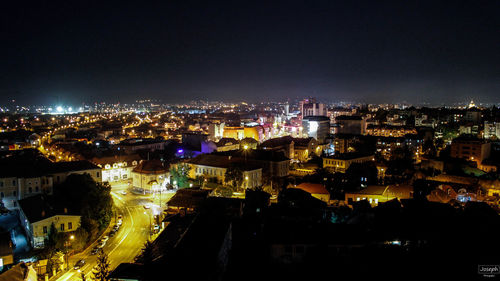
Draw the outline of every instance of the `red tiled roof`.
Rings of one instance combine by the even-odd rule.
[[[324,185],[320,184],[310,183],[302,183],[298,185],[295,188],[303,190],[311,194],[329,194]]]
[[[169,168],[164,167],[162,162],[159,160],[148,160],[140,163],[133,171],[134,172],[146,174],[159,174],[164,173],[169,170],[167,169]]]

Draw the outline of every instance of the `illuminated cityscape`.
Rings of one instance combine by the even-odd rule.
[[[0,281],[165,280],[424,280],[493,280],[500,277],[500,108],[498,76],[498,3],[489,0],[482,4],[418,2],[376,4],[369,1],[348,4],[335,1],[274,1],[197,3],[169,1],[157,4],[102,3],[95,8],[92,3],[46,3],[24,8],[13,2],[2,12],[10,44],[1,47],[5,55],[0,81]]]

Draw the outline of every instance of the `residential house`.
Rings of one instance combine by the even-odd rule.
[[[133,169],[131,173],[132,179],[132,184],[134,188],[136,188],[145,193],[149,193],[157,191],[159,188],[163,188],[169,180],[169,170],[160,160],[154,159],[156,160],[146,160],[141,162]]]
[[[357,153],[348,153],[335,155],[330,157],[323,157],[323,168],[329,169],[333,172],[338,172],[345,173],[350,166],[354,163],[363,163],[367,162],[374,161],[374,155],[369,155]]]
[[[134,168],[138,165],[141,160],[140,156],[136,154],[128,154],[124,155],[117,155],[105,157],[94,157],[91,161],[95,164],[102,169],[102,182],[114,182],[128,180],[132,178],[132,172]]]
[[[221,183],[225,181],[225,175],[228,169],[233,167],[242,170],[242,188],[253,188],[262,186],[262,168],[250,163],[245,163],[245,160],[240,158],[234,158],[231,156],[222,157],[219,155],[203,154],[191,159],[186,162],[191,168],[189,172],[189,177],[194,178],[201,176],[208,178],[214,178]]]
[[[328,204],[330,200],[330,194],[323,184],[309,183],[302,183],[298,185],[293,187],[294,188],[300,189],[305,191],[311,194],[313,197],[325,202]]]
[[[380,203],[389,201],[395,199],[409,199],[413,198],[413,187],[409,185],[397,185],[379,186],[373,185],[359,191],[349,192],[345,192],[345,199],[346,203],[352,205],[356,201],[367,200],[372,206],[376,206]]]
[[[81,216],[69,206],[65,206],[63,202],[54,202],[50,196],[42,195],[38,195],[19,200],[20,212],[20,220],[28,236],[28,240],[33,248],[43,248],[45,245],[45,241],[48,237],[51,226],[53,224],[59,232],[71,232],[76,230],[80,225]]]

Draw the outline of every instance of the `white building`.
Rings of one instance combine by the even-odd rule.
[[[0,198],[8,209],[18,209],[17,201],[28,197],[40,194],[51,194],[53,191],[53,186],[64,182],[69,175],[74,174],[88,174],[97,182],[102,182],[101,177],[101,168],[87,161],[59,162],[52,162],[45,159],[33,159],[33,161],[24,162],[20,162],[13,159],[0,163]]]
[[[133,179],[132,183],[134,188],[139,189],[145,193],[149,193],[156,192],[159,188],[163,189],[169,180],[169,169],[163,165],[163,163],[159,160],[145,160],[140,163],[135,167],[131,173]]]
[[[25,229],[28,236],[28,239],[32,246],[36,248],[43,248],[45,245],[45,241],[48,237],[52,223],[54,225],[58,232],[74,232],[80,225],[81,216],[73,211],[72,211],[71,206],[59,207],[51,205],[47,201],[47,197],[43,195],[37,195],[19,201],[21,222]]]
[[[113,182],[124,181],[132,179],[132,172],[134,168],[138,165],[141,159],[138,155],[134,154],[129,155],[94,158],[91,161],[102,169],[102,182]]]
[[[484,124],[484,137],[485,139],[489,139],[493,137],[495,137],[498,139],[500,139],[500,122],[491,122],[485,121]]]

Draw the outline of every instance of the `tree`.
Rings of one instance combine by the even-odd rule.
[[[136,258],[136,262],[137,262],[141,263],[145,265],[151,265],[154,259],[153,247],[153,243],[149,240],[145,242],[143,247],[141,250],[141,254]]]
[[[98,256],[97,259],[97,264],[95,268],[92,273],[93,273],[93,276],[92,280],[101,281],[106,281],[110,280],[108,277],[110,273],[110,264],[108,259],[108,255],[103,251],[100,251]]]
[[[240,188],[243,181],[243,174],[242,170],[238,167],[234,166],[230,166],[226,171],[224,179],[225,183],[234,187],[238,190]]]
[[[60,237],[64,236],[64,233],[59,233],[53,222],[52,222],[48,233],[48,237],[45,241],[45,246],[42,252],[39,254],[41,259],[47,259],[48,263],[47,264],[47,272],[51,272],[56,269],[61,265],[61,261],[57,257],[58,251],[62,248],[62,244],[64,241],[64,239]]]
[[[82,228],[84,227],[80,227],[75,231],[75,235],[74,233],[75,238],[71,245],[74,250],[79,251],[84,249],[86,245],[89,240],[89,234],[86,229]]]
[[[80,228],[85,229],[85,230],[88,234],[88,238],[87,242],[94,239],[97,236],[99,227],[97,221],[96,221],[92,219],[88,216],[83,216],[81,219],[81,224]]]
[[[191,168],[188,164],[184,163],[180,163],[180,164],[173,165],[170,170],[171,180],[171,181],[176,183],[178,187],[183,188],[188,186],[188,178],[189,172]]]
[[[58,233],[57,228],[56,228],[54,223],[52,223],[49,230],[48,237],[46,241],[45,246],[48,248],[57,248],[58,240]]]
[[[90,221],[95,221],[99,230],[105,229],[110,223],[112,215],[113,201],[110,193],[111,187],[107,184],[96,183],[89,174],[80,175],[74,174],[69,176],[64,183],[54,188],[55,200],[57,202],[66,202],[67,205],[78,211],[82,214],[82,226],[86,229],[88,233],[93,234],[93,230],[89,227],[94,223]]]

